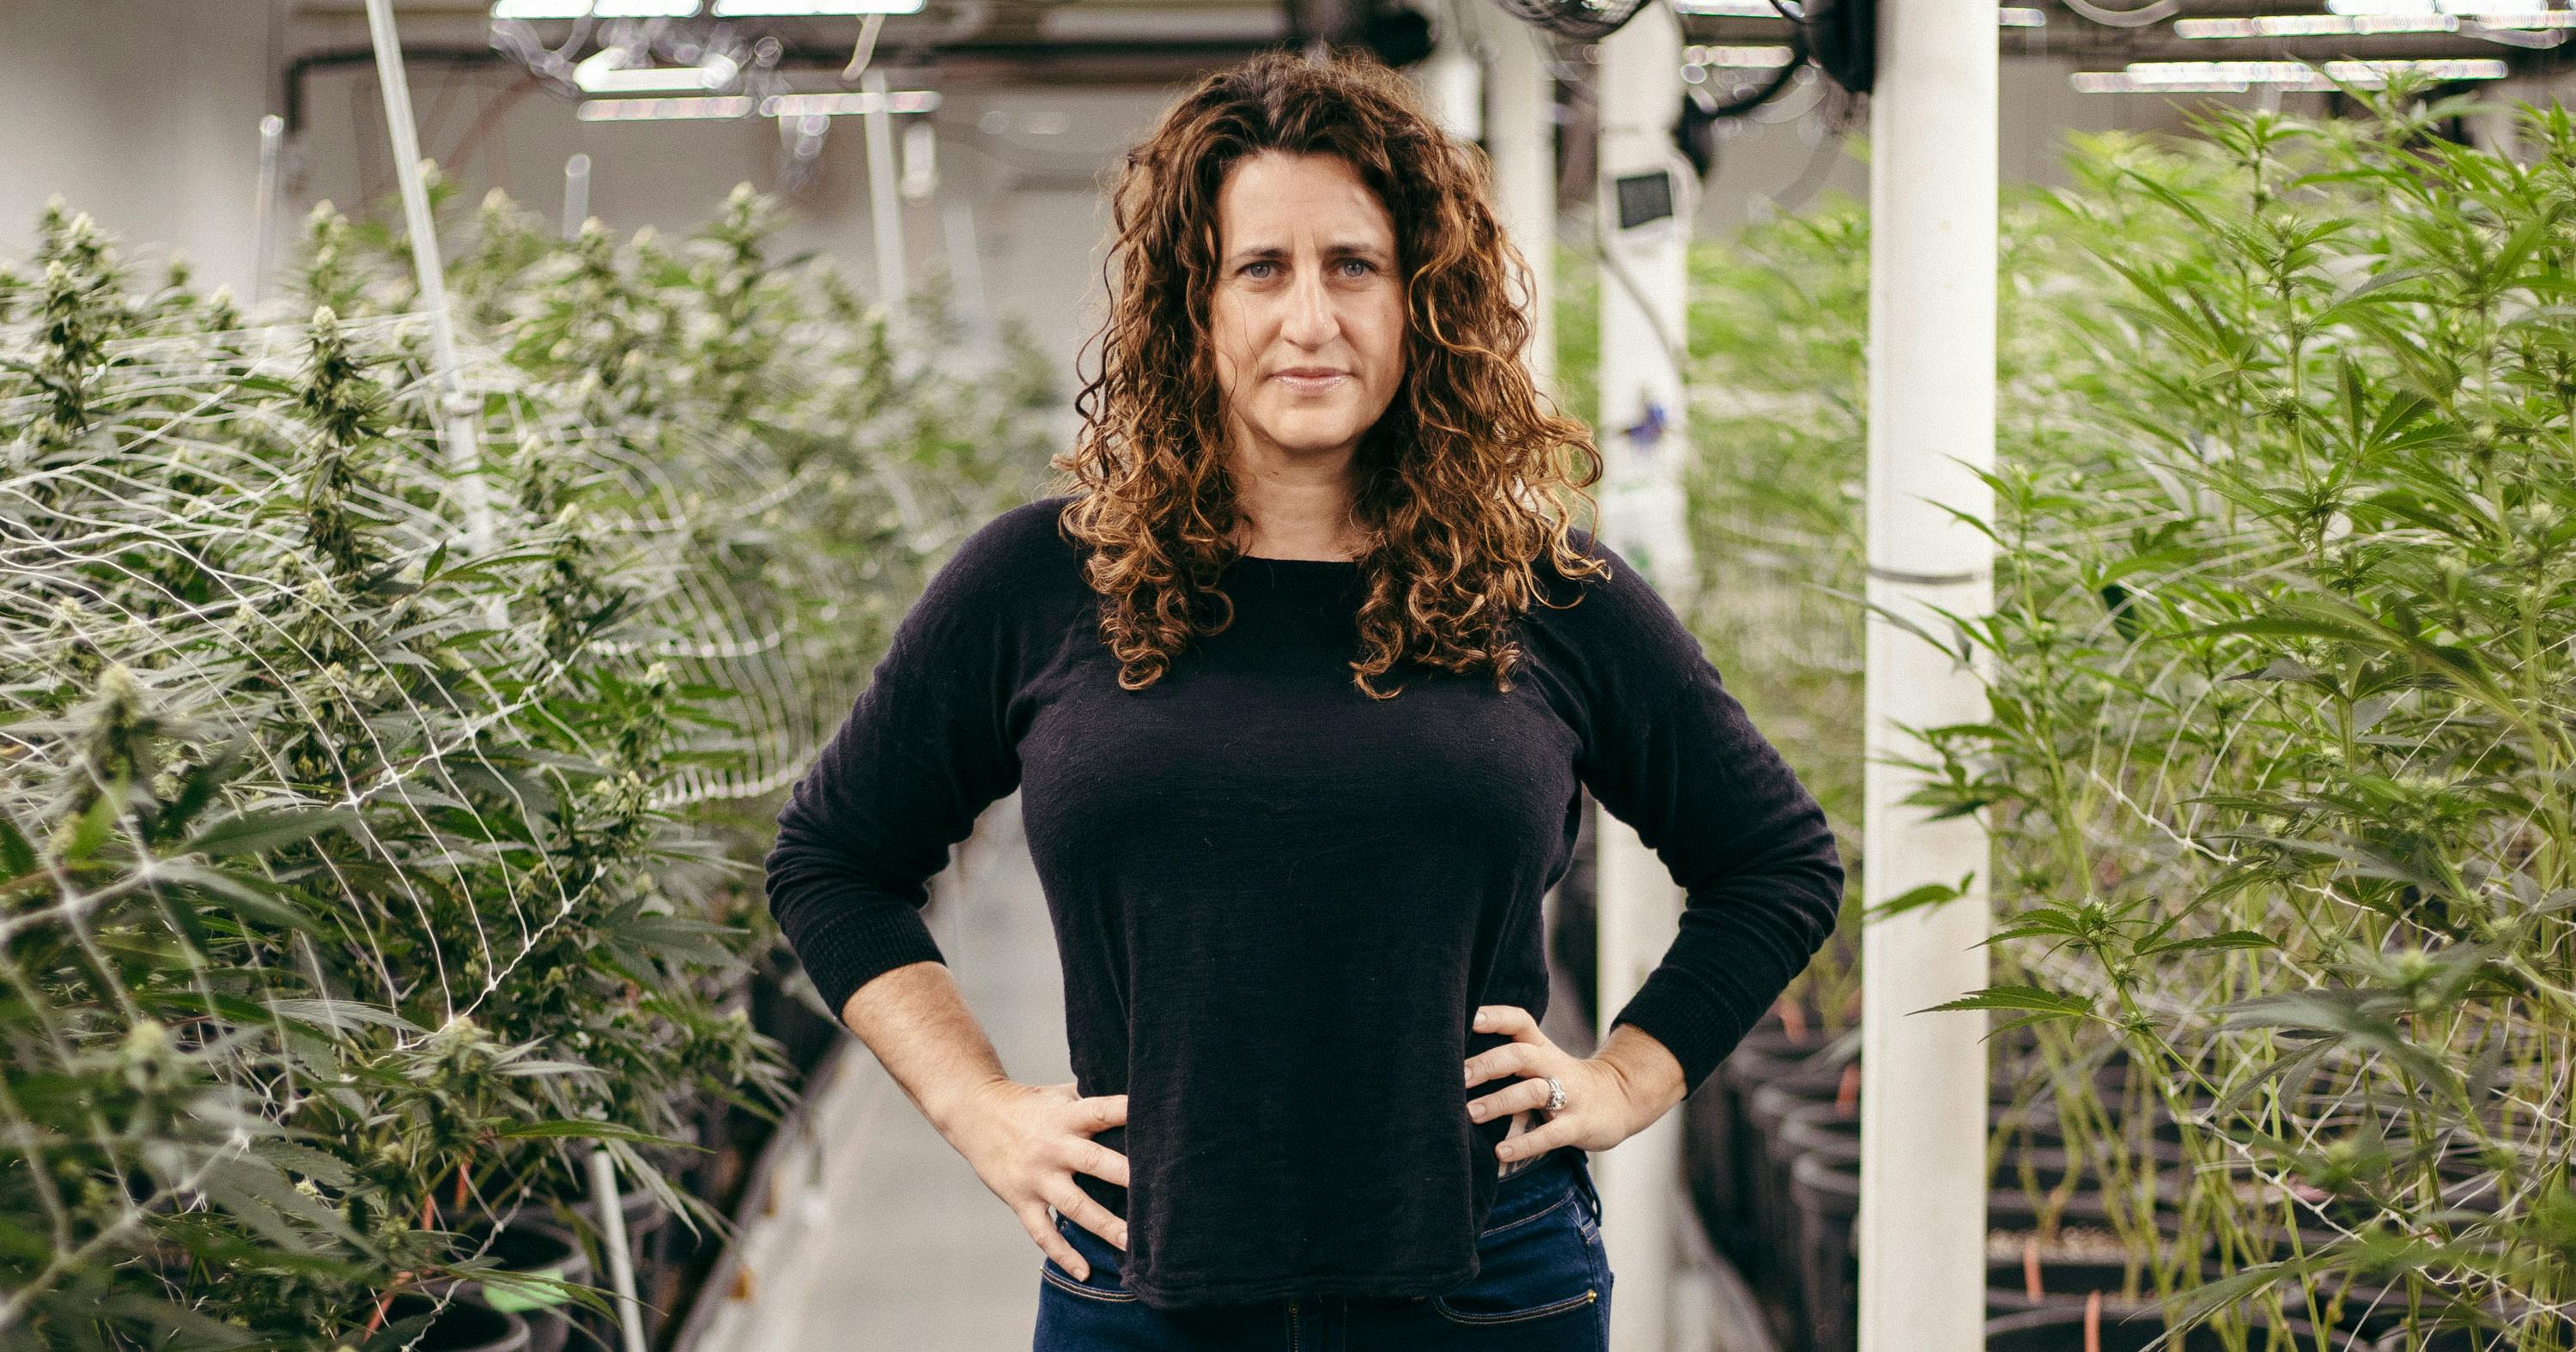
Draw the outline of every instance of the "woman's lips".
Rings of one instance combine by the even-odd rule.
[[[1319,393],[1333,388],[1349,378],[1346,371],[1323,375],[1302,375],[1283,371],[1274,377],[1295,392],[1304,393]]]

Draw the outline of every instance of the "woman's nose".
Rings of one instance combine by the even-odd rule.
[[[1308,269],[1293,281],[1288,293],[1288,313],[1285,321],[1286,337],[1306,345],[1319,343],[1332,337],[1337,323],[1330,296],[1319,274]]]

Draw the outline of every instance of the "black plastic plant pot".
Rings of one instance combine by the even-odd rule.
[[[463,1253],[476,1253],[510,1273],[551,1278],[578,1285],[592,1285],[593,1266],[585,1249],[570,1231],[524,1215],[492,1234],[487,1248],[480,1234],[472,1236],[461,1246]],[[520,1316],[529,1327],[528,1352],[560,1352],[569,1339],[574,1298],[519,1283],[496,1284],[476,1280],[447,1283],[447,1289],[460,1292],[497,1309]]]
[[[1799,1155],[1789,1169],[1791,1202],[1795,1215],[1799,1302],[1814,1352],[1850,1352],[1856,1345],[1858,1266],[1853,1227],[1861,1203],[1858,1160],[1820,1151]],[[2045,1269],[2093,1262],[2108,1266],[2107,1290],[2119,1287],[2121,1252],[2100,1196],[2080,1192],[2065,1200],[2046,1242],[2033,1242],[2043,1231],[2040,1213],[2027,1197],[2017,1193],[1990,1192],[1987,1199],[1990,1276],[2012,1254],[2010,1286],[2018,1290],[2025,1284],[2020,1268],[2026,1252],[2036,1256]],[[2159,1224],[2170,1223],[2170,1213],[2158,1213]]]
[[[2069,1308],[2034,1310],[1993,1318],[1985,1326],[1985,1352],[2085,1352],[2087,1314],[2081,1305]],[[2317,1345],[2313,1330],[2301,1322],[2285,1320],[2252,1328],[2241,1344],[2232,1343],[2205,1325],[2196,1326],[2164,1346],[2172,1352],[2234,1352],[2240,1345],[2244,1352],[2312,1352]],[[2099,1318],[2099,1352],[2141,1352],[2167,1331],[2164,1319],[2151,1312],[2118,1318],[2106,1305]],[[2353,1352],[2364,1352],[2363,1345],[2356,1344]]]
[[[2053,1077],[2066,1072],[2052,1069],[2032,1049],[2007,1047],[1999,1050],[1991,1073],[1993,1081],[2000,1087],[2017,1090],[2025,1081]],[[2090,1080],[2093,1093],[2108,1106],[2117,1107],[2132,1070],[2126,1055],[2115,1050],[2111,1056],[2096,1061],[2082,1077]],[[2052,1082],[2047,1093],[2037,1096],[2043,1099],[2054,1096],[2055,1086]]]
[[[2142,1264],[2137,1273],[2138,1297],[2125,1299],[2120,1293],[2128,1286],[2129,1269],[2118,1260],[2060,1258],[2034,1261],[1990,1255],[1987,1272],[1987,1309],[1991,1318],[2036,1309],[2082,1307],[2094,1291],[2102,1294],[2105,1311],[2131,1312],[2158,1309],[2152,1272]],[[2204,1265],[2202,1283],[2218,1281],[2226,1274],[2217,1265]],[[2034,1295],[2030,1283],[2035,1271],[2039,1283]]]
[[[528,1323],[515,1313],[496,1309],[471,1295],[452,1291],[440,1297],[408,1290],[395,1294],[387,1304],[384,1325],[362,1345],[364,1352],[391,1352],[402,1348],[412,1352],[529,1352],[531,1332]]]
[[[1778,1153],[1774,1157],[1774,1165],[1784,1171],[1788,1162],[1801,1153],[1819,1153],[1857,1160],[1860,1147],[1860,1129],[1858,1113],[1845,1111],[1837,1102],[1800,1104],[1781,1119],[1775,1138]]]
[[[629,1256],[635,1274],[638,1297],[647,1301],[647,1320],[650,1324],[650,1302],[644,1293],[651,1289],[654,1278],[651,1236],[668,1222],[670,1216],[653,1194],[638,1187],[619,1194]],[[604,1272],[605,1249],[589,1248],[593,1236],[603,1245],[607,1237],[600,1226],[598,1208],[589,1196],[552,1201],[532,1200],[502,1219],[505,1224],[548,1219],[558,1205],[573,1216],[573,1229],[592,1258],[594,1271]],[[568,1309],[564,1312],[575,1328],[590,1330],[593,1336],[603,1339],[601,1346],[615,1346],[613,1324],[596,1310]]]
[[[691,1138],[698,1149],[686,1153],[672,1178],[677,1188],[702,1198],[720,1198],[732,1171],[740,1167],[741,1154],[735,1135],[735,1105],[711,1095],[694,1095]]]
[[[2131,1119],[2120,1122],[2129,1157],[2151,1159],[2159,1168],[2185,1165],[2187,1161],[2181,1138],[2181,1125],[2168,1115],[2153,1112],[2143,1121]],[[2034,1147],[2065,1149],[2069,1145],[2052,1111],[2042,1104],[2013,1118],[2016,1133]],[[2090,1140],[2083,1145],[2088,1152],[2102,1152],[2102,1143]]]
[[[668,1214],[651,1192],[641,1189],[632,1189],[619,1193],[619,1204],[630,1246],[668,1221]],[[586,1192],[580,1196],[562,1199],[561,1203],[586,1227],[596,1231],[600,1225],[600,1215],[595,1202]],[[549,1209],[549,1204],[535,1201],[508,1218],[514,1224],[519,1216],[542,1218]]]
[[[1989,1191],[1986,1199],[1989,1257],[2018,1259],[2034,1246],[2044,1261],[2106,1260],[2117,1261],[2128,1258],[2128,1244],[2113,1225],[2109,1208],[2100,1192],[2079,1191],[2061,1199],[2036,1199],[2016,1188]],[[2169,1247],[2178,1241],[2179,1217],[2170,1204],[2161,1199],[2152,1219],[2161,1242]],[[2206,1256],[2206,1239],[2200,1252]]]
[[[1684,1170],[1697,1216],[1713,1247],[1741,1270],[1754,1241],[1742,1185],[1744,1171],[1737,1156],[1740,1145],[1734,1131],[1734,1107],[1714,1074],[1702,1092],[1692,1094],[1682,1103]]]
[[[1773,1014],[1748,1032],[1708,1081],[1684,1104],[1686,1161],[1696,1201],[1715,1246],[1741,1271],[1751,1274],[1761,1264],[1766,1248],[1753,1194],[1764,1166],[1759,1139],[1751,1130],[1747,1100],[1753,1089],[1792,1073],[1836,1037],[1812,1027],[1792,1035]]]
[[[2081,1307],[2093,1291],[2103,1292],[2105,1308],[2126,1315],[2137,1310],[2156,1311],[2152,1275],[2142,1268],[2138,1275],[2139,1298],[2126,1301],[2118,1295],[2128,1279],[2124,1265],[2116,1261],[2055,1259],[2031,1265],[1997,1256],[1989,1262],[1987,1307],[1990,1317],[2042,1308]],[[2315,1286],[2313,1310],[2307,1289],[2292,1280],[2273,1289],[2285,1317],[2337,1330],[2336,1348],[2356,1337],[2370,1345],[2403,1327],[2408,1316],[2405,1292],[2365,1286],[2339,1286],[2324,1280]],[[2218,1264],[2204,1263],[2200,1279],[2203,1284],[2219,1281],[2227,1274]],[[2041,1289],[2035,1298],[2029,1290],[2030,1266],[2036,1266]],[[2440,1308],[2438,1300],[2423,1306],[2428,1311]]]
[[[1772,1182],[1771,1246],[1784,1260],[1781,1267],[1793,1289],[1775,1293],[1785,1308],[1802,1311],[1806,1294],[1814,1289],[1798,1258],[1808,1222],[1803,1213],[1809,1203],[1793,1184],[1794,1166],[1802,1157],[1815,1156],[1832,1168],[1858,1174],[1861,1146],[1857,1113],[1847,1113],[1835,1102],[1801,1103],[1781,1118],[1772,1136],[1764,1176]]]
[[[1799,1285],[1798,1304],[1811,1352],[1853,1352],[1857,1345],[1857,1258],[1854,1248],[1853,1222],[1859,1210],[1860,1184],[1857,1160],[1838,1160],[1820,1152],[1798,1156],[1790,1168],[1789,1199],[1793,1214],[1794,1252]]]
[[[1798,1307],[1805,1278],[1795,1257],[1800,1241],[1800,1209],[1790,1195],[1794,1164],[1802,1155],[1818,1155],[1836,1167],[1857,1175],[1860,1148],[1858,1112],[1832,1099],[1806,1099],[1792,1085],[1771,1085],[1756,1090],[1751,1114],[1760,1146],[1754,1183],[1746,1198],[1762,1252],[1744,1268],[1749,1281],[1786,1308]],[[2044,1190],[2060,1186],[2071,1166],[2062,1151],[2007,1147],[1997,1165],[1993,1182],[1999,1192],[2023,1191],[2025,1164]],[[2016,1119],[2017,1110],[1999,1105],[1991,1109],[1990,1131]]]
[[[755,966],[745,1000],[748,1017],[756,1030],[780,1041],[787,1060],[801,1076],[810,1071],[844,1031],[841,1025],[813,1009],[788,988],[788,972],[781,970],[784,960],[775,954]]]
[[[1774,1163],[1774,1145],[1780,1120],[1790,1111],[1810,1103],[1832,1103],[1842,1092],[1845,1062],[1804,1061],[1768,1065],[1727,1063],[1718,1073],[1728,1077],[1739,1113],[1736,1118],[1741,1199],[1752,1242],[1742,1267],[1746,1279],[1762,1292],[1784,1300],[1791,1294],[1795,1276],[1789,1246],[1790,1231],[1785,1199],[1786,1178]],[[1770,1078],[1750,1078],[1758,1068]]]
[[[2369,1352],[2487,1352],[2490,1348],[2527,1345],[2499,1335],[2498,1329],[2520,1326],[2523,1321],[2490,1307],[2484,1312],[2495,1324],[2490,1327],[2476,1328],[2460,1325],[2419,1331],[2399,1328],[2366,1345],[2356,1344],[2356,1348],[2366,1347]],[[2532,1345],[2576,1346],[2576,1322],[2560,1318],[2552,1342]]]
[[[2493,1217],[2500,1207],[2501,1195],[2495,1175],[2464,1159],[2451,1159],[2441,1162],[2437,1174],[2440,1182],[2441,1210]],[[2367,1194],[2326,1196],[2319,1205],[2325,1219],[2340,1227],[2357,1228],[2380,1216],[2384,1202]]]
[[[1747,1032],[1730,1054],[1729,1059],[1778,1063],[1803,1060],[1826,1047],[1841,1035],[1822,1031],[1811,1016],[1806,1027],[1793,1033],[1773,1014]]]
[[[1749,1183],[1746,1194],[1750,1222],[1758,1242],[1744,1276],[1758,1290],[1795,1314],[1799,1304],[1799,1271],[1796,1256],[1796,1220],[1789,1194],[1788,1164],[1792,1157],[1781,1152],[1780,1135],[1787,1116],[1805,1107],[1833,1107],[1841,1070],[1835,1066],[1829,1075],[1806,1069],[1784,1080],[1756,1086],[1746,1100]],[[1803,1321],[1793,1317],[1793,1329]]]
[[[2313,1318],[2323,1320],[2331,1327],[2356,1335],[2375,1347],[2378,1341],[2404,1330],[2410,1322],[2408,1296],[2404,1290],[2358,1284],[2342,1285],[2335,1278],[2321,1274],[2314,1282]],[[2295,1318],[2312,1318],[2310,1291],[2294,1279],[2276,1288],[2284,1313]],[[2437,1296],[2427,1296],[2419,1308],[2421,1322],[2429,1326],[2438,1312],[2450,1308]]]

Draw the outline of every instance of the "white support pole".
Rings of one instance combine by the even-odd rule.
[[[882,72],[872,66],[862,74],[862,87],[872,100],[863,112],[875,254],[881,301],[890,315],[899,314],[908,293],[902,216],[887,83]]]
[[[1866,629],[1865,902],[1875,905],[1923,885],[1974,879],[1964,898],[1871,922],[1862,934],[1864,984],[1861,1197],[1858,1217],[1860,1352],[1974,1352],[1982,1347],[1987,1073],[1982,1013],[1914,1013],[1987,985],[1989,841],[1973,816],[1940,821],[1903,801],[1924,778],[1889,762],[1924,754],[1905,728],[1979,721],[1989,716],[1980,674],[1874,612]],[[1991,0],[1909,0],[1879,7],[1872,143],[1867,529],[1870,603],[1940,636],[1950,632],[1933,608],[1972,619],[1992,610],[1990,541],[1950,513],[1990,520],[1992,496],[1976,474],[1994,463],[1998,50]]]
[[[1605,262],[1600,279],[1600,424],[1607,468],[1600,499],[1605,537],[1679,607],[1695,583],[1685,519],[1680,470],[1686,443],[1682,361],[1688,245],[1697,184],[1671,137],[1682,101],[1681,34],[1670,6],[1650,3],[1599,45],[1600,175],[1596,188],[1597,235]]]
[[[1591,1161],[1603,1202],[1602,1238],[1618,1282],[1611,1352],[1664,1352],[1675,1344],[1669,1325],[1681,1250],[1677,1227],[1688,1220],[1681,1156],[1683,1113],[1675,1111]],[[1605,1042],[1613,1016],[1634,994],[1676,932],[1684,898],[1657,856],[1638,839],[1635,830],[1594,806],[1600,1036]]]
[[[439,393],[439,422],[451,471],[455,474],[467,521],[467,541],[474,554],[488,553],[494,535],[481,467],[478,401],[463,388],[460,357],[444,285],[443,270],[426,191],[413,114],[390,0],[366,0],[366,11],[390,142],[402,198],[421,303],[431,330],[434,374]]]
[[[594,1148],[589,1156],[594,1204],[599,1215],[602,1249],[607,1260],[624,1352],[648,1352],[636,1287],[630,1244],[624,1221],[624,1211],[611,1155],[603,1148]]]
[[[577,153],[569,156],[565,164],[560,229],[560,237],[567,241],[577,240],[588,217],[592,162],[587,153]]]
[[[1602,43],[1599,82],[1601,115],[1598,237],[1608,264],[1600,281],[1600,441],[1607,467],[1601,499],[1603,537],[1679,608],[1686,606],[1693,574],[1683,522],[1678,470],[1684,441],[1682,375],[1673,345],[1682,331],[1690,212],[1681,185],[1670,172],[1676,157],[1670,133],[1680,107],[1681,36],[1669,6],[1648,5]],[[1689,1220],[1681,1156],[1683,1114],[1674,1111],[1598,1160],[1606,1243],[1620,1282],[1612,1345],[1618,1352],[1661,1352],[1672,1345],[1672,1303],[1680,1249],[1676,1227]],[[1599,923],[1598,991],[1602,1034],[1672,943],[1684,900],[1669,871],[1627,825],[1595,806]],[[1624,179],[1631,204],[1668,192],[1669,211],[1619,211]],[[1667,179],[1641,195],[1640,180]]]
[[[254,233],[250,289],[250,297],[254,308],[266,298],[269,286],[280,184],[284,119],[276,113],[262,116],[259,125],[259,155],[254,207]]]
[[[1464,4],[1453,0],[1432,9],[1434,44],[1430,55],[1403,72],[1421,95],[1436,122],[1453,139],[1468,142],[1481,141],[1485,135],[1485,74],[1472,49],[1472,31]]]
[[[1480,6],[1480,14],[1500,21],[1483,25],[1493,53],[1488,80],[1487,150],[1494,166],[1498,204],[1507,233],[1532,268],[1531,343],[1525,360],[1541,390],[1556,394],[1553,262],[1556,245],[1556,164],[1553,141],[1553,81],[1544,58],[1546,37],[1534,26],[1508,20],[1490,6]]]

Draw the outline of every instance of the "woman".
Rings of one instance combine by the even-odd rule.
[[[772,910],[818,987],[1044,1251],[1037,1348],[1602,1349],[1612,1287],[1586,1157],[1648,1127],[1708,1075],[1831,931],[1843,877],[1818,807],[1726,692],[1686,627],[1621,558],[1563,519],[1601,465],[1582,424],[1545,412],[1517,355],[1528,337],[1479,152],[1446,139],[1395,75],[1363,58],[1320,66],[1272,53],[1205,77],[1130,154],[1116,197],[1113,258],[1123,266],[1079,445],[1058,460],[1069,491],[1003,513],[970,536],[911,607],[865,693],[783,809],[768,872]],[[1008,1080],[920,920],[926,885],[986,805],[1015,787],[1059,943],[1074,1082],[1040,1087]],[[1539,899],[1569,865],[1585,787],[1657,849],[1690,897],[1678,935],[1592,1058],[1573,1057],[1538,1031],[1548,992]]]

